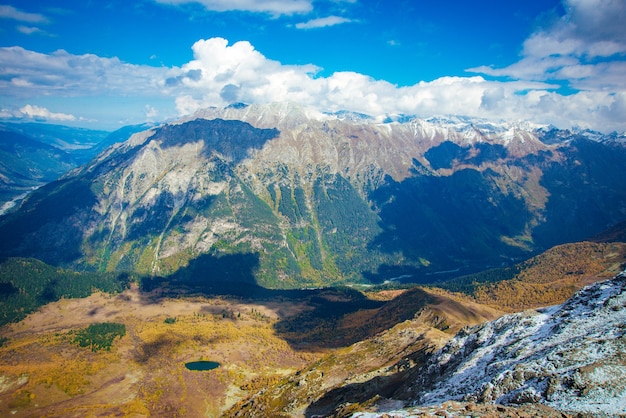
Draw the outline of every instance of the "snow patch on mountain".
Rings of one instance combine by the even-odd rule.
[[[386,131],[389,126],[413,128],[414,137],[419,140],[428,139],[432,142],[450,140],[461,144],[472,145],[485,142],[507,146],[511,145],[523,154],[527,153],[528,149],[538,149],[538,145],[564,145],[577,138],[584,138],[599,142],[617,142],[626,143],[626,135],[615,133],[606,135],[593,131],[574,128],[562,130],[549,125],[520,120],[514,121],[494,120],[458,115],[445,115],[423,118],[413,115],[389,115],[379,118],[360,113],[343,110],[332,112],[321,112],[313,108],[290,102],[278,102],[274,103],[246,105],[240,102],[223,108],[212,107],[200,110],[194,114],[183,118],[175,123],[182,123],[197,119],[221,119],[245,121],[258,128],[276,128],[280,131],[327,123],[334,121],[355,125],[375,127]]]
[[[415,131],[415,137],[420,138],[460,140],[469,145],[482,142],[499,143],[506,146],[512,143],[517,144],[527,142],[542,142],[548,145],[556,145],[567,144],[578,137],[594,141],[626,143],[626,134],[614,132],[606,135],[599,132],[579,128],[559,129],[551,125],[536,123],[524,120],[490,120],[482,118],[459,115],[443,115],[421,118],[417,115],[391,114],[381,117],[343,110],[332,112],[321,112],[316,109],[291,102],[277,102],[275,103],[246,105],[242,103],[236,103],[223,108],[212,107],[200,110],[194,114],[180,119],[177,124],[200,118],[205,119],[233,119],[245,121],[258,128],[292,129],[298,126],[304,126],[318,122],[338,121],[359,125],[386,125],[419,126]]]
[[[564,412],[585,413],[614,416],[626,413],[626,271],[612,279],[591,285],[582,289],[568,301],[562,305],[505,316],[497,320],[461,332],[430,359],[417,380],[407,389],[413,396],[415,407],[440,404],[447,401],[482,402],[509,405],[515,404],[540,403]],[[396,411],[398,416],[411,416],[411,409]],[[378,416],[359,413],[359,417]]]
[[[604,134],[600,132],[594,131],[587,129],[574,128],[570,129],[559,129],[552,126],[546,126],[533,130],[539,139],[546,144],[567,144],[576,139],[584,139],[596,142],[626,144],[626,132],[619,133],[617,132],[612,132],[608,134]]]

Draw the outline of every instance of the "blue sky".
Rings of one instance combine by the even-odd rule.
[[[604,131],[626,131],[626,2],[622,0],[430,1],[408,0],[224,0],[0,1],[0,118],[7,120],[34,120],[112,130],[127,124],[172,119],[207,106],[223,106],[235,101],[255,103],[290,100],[325,111],[345,109],[381,116],[389,114],[414,114],[424,117],[442,114],[459,114],[496,119],[528,120],[565,127],[577,126]]]

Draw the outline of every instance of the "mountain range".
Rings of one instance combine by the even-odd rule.
[[[623,136],[563,130],[523,123],[492,123],[457,117],[423,119],[411,118],[380,123],[359,114],[322,114],[288,102],[265,105],[243,105],[206,109],[184,119],[135,134],[126,141],[108,148],[88,163],[31,193],[18,210],[0,219],[0,235],[11,238],[0,242],[0,255],[37,258],[50,264],[86,270],[131,271],[193,286],[212,281],[251,282],[270,288],[312,287],[349,282],[381,283],[389,280],[426,283],[520,261],[557,244],[583,240],[614,225],[626,218],[626,148]],[[216,269],[227,255],[234,265]]]
[[[214,107],[160,126],[127,127],[113,133],[78,131],[71,137],[72,128],[30,125],[4,126],[0,136],[0,170],[8,199],[0,225],[0,414],[39,416],[107,415],[128,416],[317,416],[341,417],[484,416],[559,417],[572,415],[619,416],[626,410],[624,378],[626,230],[626,136],[516,122],[496,122],[458,116],[422,118],[404,115],[379,120],[353,112],[322,113],[291,103]],[[219,368],[205,374],[186,369],[186,363],[214,359]]]

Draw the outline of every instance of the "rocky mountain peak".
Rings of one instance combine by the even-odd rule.
[[[267,104],[254,104],[248,105],[242,104],[232,105],[222,108],[213,107],[200,110],[188,117],[183,118],[180,122],[185,122],[195,119],[214,119],[218,118],[228,120],[237,120],[244,121],[258,128],[275,128],[281,130],[293,129],[302,124],[309,124],[318,121],[322,121],[330,119],[334,119],[334,117],[320,112],[312,108],[308,107],[292,102],[275,102]]]

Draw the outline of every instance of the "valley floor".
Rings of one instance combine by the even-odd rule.
[[[0,416],[26,417],[31,416],[217,416],[242,398],[296,370],[319,357],[320,353],[292,349],[273,329],[275,321],[308,308],[303,304],[287,302],[248,303],[220,298],[189,297],[180,299],[152,297],[134,287],[118,295],[95,294],[83,299],[62,300],[45,306],[19,323],[7,325],[1,329],[4,344],[0,348]],[[93,351],[73,344],[74,332],[91,324],[102,322],[120,323],[126,325],[126,336],[115,340],[110,351]],[[189,371],[184,366],[185,362],[202,359],[217,361],[222,367],[208,372]]]
[[[134,283],[120,294],[95,293],[82,299],[65,299],[45,305],[21,321],[0,327],[0,416],[33,417],[165,416],[170,417],[330,416],[344,417],[361,412],[363,417],[381,416],[376,410],[385,399],[416,399],[392,397],[407,382],[413,382],[423,373],[421,368],[436,350],[442,347],[461,329],[501,317],[502,310],[482,304],[467,296],[436,289],[412,288],[361,293],[351,288],[333,288],[304,291],[268,291],[251,300],[233,296],[209,297],[187,294],[181,289],[162,288],[149,292],[143,291]],[[559,416],[557,412],[537,404],[511,408],[498,405],[447,402],[443,405],[413,411],[401,416],[452,416],[459,415],[528,417]],[[109,350],[94,350],[77,345],[77,336],[91,324],[112,323],[123,325],[126,334],[115,338]],[[560,304],[586,282],[599,280],[598,272],[578,269],[577,282],[567,287],[570,293],[557,294]],[[218,369],[203,372],[187,370],[184,363],[199,360],[220,362]],[[623,251],[621,246],[596,269],[600,272],[622,265]],[[519,283],[549,286],[556,276],[550,280],[528,279]],[[545,264],[539,260],[532,265],[537,268]],[[488,295],[500,295],[497,288]],[[389,405],[389,411],[402,405]]]

